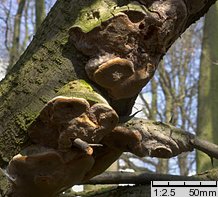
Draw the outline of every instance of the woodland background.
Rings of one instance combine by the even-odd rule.
[[[150,83],[141,92],[136,101],[133,112],[141,111],[135,116],[158,120],[165,122],[170,122],[176,126],[190,132],[195,133],[203,139],[218,144],[218,123],[217,119],[218,109],[218,31],[218,3],[216,3],[204,18],[192,25],[170,49],[159,66],[158,71]],[[0,79],[2,79],[7,71],[12,67],[26,48],[48,12],[56,0],[0,0]],[[212,168],[211,160],[208,156],[202,153],[194,152],[189,153],[184,153],[175,158],[165,159],[138,158],[128,153],[123,154],[117,163],[113,164],[112,170],[139,172],[153,172],[165,174],[188,175],[192,175]],[[93,189],[93,186],[85,186],[86,189]],[[214,161],[214,167],[218,166],[218,162]]]

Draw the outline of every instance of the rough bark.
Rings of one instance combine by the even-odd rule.
[[[188,26],[203,15],[216,0],[204,1],[184,1],[180,0],[158,1],[143,1],[135,2],[121,0],[117,1],[107,0],[89,1],[83,0],[58,0],[25,52],[0,85],[0,160],[1,167],[5,167],[12,157],[26,147],[22,152],[23,156],[14,157],[9,167],[9,172],[17,178],[9,177],[16,184],[11,188],[17,190],[14,196],[28,196],[31,188],[21,192],[22,188],[17,187],[26,183],[36,189],[39,185],[43,192],[48,189],[50,196],[73,184],[86,180],[103,171],[125,150],[144,156],[171,157],[183,151],[187,151],[193,148],[191,141],[184,141],[180,144],[171,139],[171,133],[168,127],[165,137],[155,132],[151,134],[139,122],[133,123],[139,130],[137,134],[133,132],[129,123],[130,129],[120,127],[109,135],[102,134],[93,139],[95,146],[102,142],[107,147],[99,148],[94,148],[94,156],[89,151],[89,133],[70,133],[69,131],[73,125],[69,124],[66,130],[56,130],[56,126],[62,126],[63,115],[57,116],[56,111],[52,111],[55,106],[59,108],[62,104],[67,110],[66,103],[74,107],[74,101],[86,109],[82,117],[69,117],[78,124],[88,124],[92,132],[93,123],[80,120],[85,117],[95,122],[101,122],[103,128],[107,129],[112,122],[106,124],[103,117],[98,118],[91,113],[98,111],[99,107],[91,107],[99,101],[99,96],[104,109],[111,109],[108,104],[110,104],[119,116],[128,116],[137,95],[143,86],[147,84],[153,75],[160,60],[170,46]],[[67,161],[75,164],[66,169],[71,172],[80,171],[79,177],[70,183],[69,179],[61,185],[54,185],[54,191],[50,187],[50,182],[55,183],[59,180],[41,173],[35,175],[31,168],[24,178],[18,167],[23,169],[31,163],[43,161],[43,165],[49,166],[43,159],[55,159],[56,164],[62,166],[61,170],[65,169]],[[96,93],[96,88],[92,89],[86,82],[79,81],[75,86],[75,79],[83,79],[98,88],[105,99]],[[153,145],[143,140],[147,134],[153,135],[155,140],[161,141]],[[129,141],[121,143],[121,148],[112,142],[120,137],[127,136]],[[88,141],[78,145],[74,138],[77,134],[83,140]],[[160,130],[164,124],[157,122],[147,128],[153,128],[157,126]],[[27,134],[38,130],[39,136],[35,138]],[[73,150],[67,148],[75,143],[81,150]],[[17,182],[29,176],[34,179]],[[64,178],[62,170],[57,178]],[[64,84],[70,84],[65,92]],[[83,161],[80,166],[77,156]],[[43,133],[43,129],[47,129],[48,133]],[[71,155],[65,155],[63,149]],[[93,101],[93,94],[98,96]],[[62,98],[55,98],[58,94]],[[55,136],[51,133],[53,128]],[[180,140],[190,139],[185,137]],[[32,147],[38,149],[33,151]],[[50,142],[49,137],[54,141]],[[84,88],[89,90],[84,92]],[[76,91],[72,91],[75,87]]]
[[[138,186],[139,185],[135,186],[131,186],[121,187],[123,186],[113,188],[108,191],[107,190],[105,191],[96,191],[95,193],[86,195],[82,195],[82,196],[99,197],[112,197],[110,196],[117,197],[127,197],[125,196],[132,197],[150,197],[150,186],[148,185]]]

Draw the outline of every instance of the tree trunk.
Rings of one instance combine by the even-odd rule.
[[[36,30],[37,30],[43,21],[46,15],[45,8],[45,4],[44,0],[36,0],[35,3],[35,12],[36,12],[35,16],[36,18],[35,17],[36,21],[35,19],[36,23]]]
[[[218,126],[217,118],[218,110],[218,85],[217,87],[218,79],[218,71],[217,67],[218,59],[218,52],[217,54],[218,46],[218,38],[217,40],[218,25],[215,19],[218,18],[218,4],[216,3],[211,9],[208,13],[205,18],[204,31],[202,53],[201,57],[200,74],[199,86],[198,107],[198,122],[197,135],[202,138],[206,139],[211,142],[218,143],[218,132],[217,134]],[[206,155],[197,151],[197,171],[200,172],[207,170],[213,167],[210,158]],[[218,166],[218,162],[214,160],[214,166]]]
[[[71,120],[83,125],[80,133],[72,133],[82,135],[86,124],[92,128],[100,121],[99,128],[107,129],[117,121],[105,122],[105,116],[128,116],[137,95],[141,89],[152,77],[160,60],[167,50],[186,28],[202,16],[215,1],[180,1],[176,0],[162,1],[154,1],[135,3],[123,0],[116,1],[108,0],[89,1],[83,0],[58,0],[27,49],[16,64],[9,72],[0,85],[0,165],[3,169],[11,159],[9,170],[9,177],[14,184],[12,188],[12,196],[26,196],[35,195],[35,190],[45,196],[53,196],[64,189],[74,184],[85,180],[103,171],[118,158],[123,151],[109,146],[99,147],[99,143],[118,145],[132,148],[123,140],[116,144],[106,138],[101,133],[103,140],[94,138],[94,144],[76,139],[66,130],[62,131],[66,125],[59,125],[59,121],[63,121],[70,115],[69,110],[76,103],[87,110],[88,113]],[[41,170],[37,166],[32,170],[31,162],[35,162],[45,165],[49,171],[57,164],[64,165],[59,169],[67,171],[55,172],[39,172],[31,177],[35,170]],[[72,176],[61,185],[56,185],[56,176],[61,179],[67,178],[68,170],[72,173],[77,173],[78,177]],[[178,150],[168,150],[163,149],[162,156],[167,157],[176,154]],[[68,110],[65,115],[60,107],[61,116],[57,116],[56,111],[52,111],[55,105],[57,109],[61,106]],[[128,140],[136,140],[140,134],[136,135],[127,129],[131,136]],[[66,151],[66,147],[73,143],[78,149]],[[97,118],[98,110],[105,110],[105,114]],[[90,141],[93,137],[86,133],[83,137]],[[89,143],[94,147],[94,157],[90,151]],[[58,143],[51,140],[60,134]],[[11,160],[13,156],[20,152],[25,147],[21,154]],[[58,159],[52,163],[44,159]],[[94,89],[86,83],[95,84]],[[37,148],[37,152],[32,151],[32,147]],[[191,150],[190,145],[184,151]],[[70,178],[74,178],[74,182],[69,182]],[[27,177],[26,183],[21,181]],[[108,103],[112,106],[116,113],[111,108]],[[151,156],[153,151],[148,151]],[[96,118],[92,113],[96,112]],[[154,126],[160,124],[154,122]],[[68,129],[76,125],[72,124]],[[48,129],[48,133],[42,133]],[[141,151],[147,153],[147,149]],[[119,128],[117,134],[119,139]],[[78,148],[83,150],[82,154]],[[77,159],[71,161],[72,157]],[[25,168],[26,164],[31,166]],[[23,171],[17,169],[21,167]],[[22,189],[21,185],[26,185]],[[47,166],[50,163],[51,167]]]
[[[157,107],[157,83],[155,79],[153,78],[151,82],[151,90],[152,94],[151,109],[151,114],[149,114],[149,119],[156,119],[157,117],[157,110],[158,112]]]
[[[78,54],[78,52],[73,48],[69,50],[69,46],[67,44],[69,35],[68,34],[68,30],[76,19],[76,13],[78,13],[82,6],[82,4],[75,5],[72,1],[70,5],[68,1],[58,1],[54,7],[53,11],[48,15],[47,19],[42,26],[41,31],[37,33],[28,48],[14,67],[8,74],[5,79],[1,82],[0,89],[1,110],[0,114],[1,126],[1,136],[0,143],[1,157],[4,161],[8,162],[13,155],[20,151],[21,146],[27,139],[26,131],[28,126],[34,119],[45,104],[46,102],[55,97],[58,89],[68,82],[80,78],[86,79],[83,69],[82,61],[84,61],[84,57]],[[70,15],[71,10],[74,10],[74,14]],[[10,143],[4,143],[10,139]],[[82,58],[78,58],[72,59],[77,56]],[[62,13],[63,8],[66,12]]]

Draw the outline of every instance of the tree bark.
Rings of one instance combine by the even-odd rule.
[[[0,165],[3,169],[15,154],[20,152],[24,147],[28,147],[37,142],[32,140],[28,133],[38,122],[42,121],[42,117],[49,115],[41,115],[42,110],[54,104],[59,99],[51,100],[58,95],[69,96],[67,92],[59,94],[65,84],[78,79],[82,79],[95,86],[94,90],[85,84],[86,82],[79,81],[77,88],[81,87],[88,88],[93,94],[97,94],[96,86],[105,99],[103,103],[107,105],[109,103],[120,117],[129,115],[135,99],[142,87],[147,84],[153,75],[160,60],[167,50],[186,28],[202,16],[216,0],[188,1],[177,0],[161,1],[139,1],[139,3],[121,0],[117,1],[107,0],[90,1],[82,0],[59,0],[52,9],[31,43],[19,60],[0,85]],[[110,159],[101,161],[106,163],[105,167],[118,158],[122,151],[117,149],[112,151],[110,147],[105,149]],[[74,97],[90,100],[88,93],[78,90]],[[59,147],[54,151],[47,150],[50,154],[60,159],[56,151],[60,151]],[[44,122],[44,126],[50,130],[56,123],[48,124]],[[38,139],[42,145],[49,143],[49,137],[44,140]],[[35,181],[40,184],[44,180],[41,174]],[[112,76],[113,81],[107,85],[108,76]],[[121,33],[123,37],[118,44],[117,36]],[[89,159],[90,166],[92,162],[91,156],[85,156],[84,159]],[[83,99],[78,102],[82,105],[87,102]],[[94,174],[104,171],[98,168]],[[57,148],[53,143],[49,148]],[[139,51],[132,50],[136,45]],[[112,70],[118,65],[117,72]],[[99,64],[105,65],[99,68]],[[116,82],[122,79],[122,83]],[[111,88],[111,84],[117,84]],[[45,176],[46,181],[50,178]],[[65,146],[67,144],[58,144]],[[139,63],[143,64],[138,67]]]
[[[22,145],[27,139],[26,131],[29,124],[33,121],[47,101],[55,97],[58,89],[68,82],[80,78],[87,79],[82,68],[82,61],[84,61],[84,57],[80,55],[81,58],[75,58],[72,63],[69,54],[71,58],[79,56],[78,52],[74,49],[67,50],[68,30],[76,18],[76,15],[82,7],[82,3],[76,4],[74,0],[70,5],[68,1],[58,1],[42,26],[41,31],[36,34],[33,40],[18,62],[1,83],[0,88],[1,111],[0,114],[1,125],[0,129],[1,133],[0,146],[2,160],[8,162],[13,155],[20,151]],[[70,14],[73,9],[75,14]],[[61,13],[63,9],[65,12]],[[11,143],[4,143],[9,141]],[[77,74],[75,71],[77,68]]]

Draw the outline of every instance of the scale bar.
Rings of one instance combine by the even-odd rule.
[[[186,182],[183,182],[183,184],[169,184],[169,182],[166,183],[168,184],[157,184],[153,183],[156,181],[152,181],[152,187],[166,187],[164,188],[169,187],[202,187],[200,188],[205,187],[217,187],[217,181],[213,181],[216,183],[214,184],[202,184],[202,182],[199,183],[201,184],[186,184]]]

